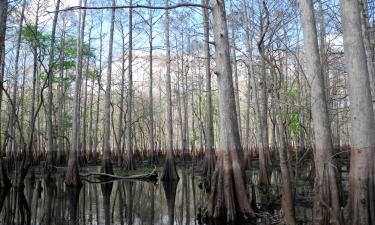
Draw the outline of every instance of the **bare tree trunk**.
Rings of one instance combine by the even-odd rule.
[[[257,93],[255,98],[257,110],[258,128],[258,141],[261,145],[258,147],[259,155],[259,159],[260,179],[259,183],[262,185],[268,186],[270,182],[269,173],[267,168],[268,164],[267,155],[269,151],[268,123],[268,99],[266,65],[266,61],[267,57],[264,51],[265,46],[264,41],[265,43],[264,37],[266,32],[267,32],[266,28],[265,19],[269,20],[268,16],[266,11],[266,18],[264,18],[262,9],[262,13],[260,15],[260,33],[261,39],[258,43],[258,49],[262,57],[261,64],[261,75],[259,84],[261,89],[259,93]],[[264,6],[267,4],[264,0],[262,2]],[[257,85],[257,83],[254,78],[254,85]],[[263,7],[265,11],[267,8]]]
[[[2,104],[2,95],[4,78],[4,74],[5,52],[5,45],[6,25],[7,19],[8,1],[4,0],[6,1],[0,1],[0,66],[1,64],[0,73],[0,86],[1,84],[0,93],[0,113],[2,110],[1,111]],[[4,188],[9,186],[10,185],[10,181],[3,161],[3,157],[5,154],[4,150],[1,147],[0,154],[0,188]],[[0,146],[2,147],[2,142],[1,140],[2,132],[2,126],[3,122],[0,117]],[[0,116],[1,118],[1,113]]]
[[[61,30],[62,34],[61,32],[60,55],[60,68],[59,74],[60,78],[59,93],[59,99],[58,103],[60,107],[58,107],[58,134],[57,132],[58,138],[58,152],[57,163],[59,166],[62,162],[63,156],[65,156],[64,141],[64,136],[63,119],[63,115],[65,103],[64,98],[64,87],[65,89],[64,80],[64,68],[63,64],[65,60],[64,48],[65,48],[66,27],[66,23],[64,20]]]
[[[103,158],[102,160],[101,171],[105,173],[113,174],[113,170],[110,158],[110,130],[111,112],[110,114],[111,106],[111,86],[112,68],[112,64],[113,42],[114,32],[115,12],[115,8],[113,8],[111,14],[111,22],[110,29],[109,46],[108,59],[107,74],[106,85],[105,100],[104,104],[105,108],[104,129]],[[115,7],[115,0],[112,0],[112,7]]]
[[[170,51],[169,28],[169,10],[166,8],[164,26],[164,30],[166,50],[166,81],[167,115],[167,154],[163,172],[161,179],[165,181],[170,180],[178,180],[179,178],[176,168],[174,160],[173,147],[173,134],[172,107],[171,84],[171,64]],[[165,5],[167,8],[169,4],[169,0],[164,0]]]
[[[133,37],[132,33],[133,25],[132,19],[133,15],[133,9],[129,9],[129,55],[128,76],[128,80],[129,88],[128,86],[127,109],[127,120],[126,124],[127,128],[127,148],[128,152],[127,165],[127,169],[129,170],[133,170],[135,169],[135,165],[133,157],[133,142],[132,137],[133,133],[132,122],[133,100],[133,77],[132,64],[133,59],[132,55],[133,47]],[[132,5],[132,0],[130,0],[130,5]]]
[[[80,125],[79,127],[80,113],[80,96],[82,77],[82,54],[84,30],[84,19],[86,12],[81,10],[80,10],[79,15],[78,32],[79,36],[77,40],[77,55],[76,72],[77,76],[75,80],[75,89],[73,103],[74,110],[73,114],[72,131],[72,136],[71,147],[69,155],[68,165],[65,177],[65,183],[69,186],[81,186],[81,181],[79,175],[79,167],[77,159],[77,154],[79,151],[79,131]],[[84,0],[84,7],[86,4],[88,0]],[[80,0],[80,5],[82,5],[82,0]]]
[[[246,49],[248,56],[248,67],[247,90],[247,97],[246,122],[245,147],[246,145],[245,152],[245,169],[250,167],[251,162],[250,155],[249,151],[251,147],[250,142],[250,116],[251,94],[251,90],[255,95],[256,93],[255,87],[252,84],[252,80],[255,75],[254,76],[253,60],[253,51],[252,47],[253,37],[250,33],[250,27],[251,25],[248,17],[246,0],[242,0],[243,12],[243,19],[245,27],[245,33]],[[253,0],[252,3],[253,5]]]
[[[372,105],[366,54],[362,34],[360,12],[359,1],[345,0],[341,0],[341,16],[343,28],[344,47],[346,63],[349,76],[349,93],[351,116],[351,145],[349,183],[349,195],[346,218],[347,224],[356,225],[375,225],[375,203],[374,194],[375,190],[374,177],[375,135],[374,113]]]
[[[367,59],[367,65],[368,69],[370,86],[372,94],[373,104],[374,109],[375,109],[375,105],[374,101],[375,97],[375,70],[374,57],[374,53],[371,45],[368,18],[368,1],[366,0],[361,0],[359,5],[361,13],[361,25],[362,29],[363,41]]]
[[[149,115],[150,119],[149,124],[149,144],[148,142],[149,148],[149,163],[154,163],[155,159],[154,138],[154,117],[153,112],[154,114],[153,107],[153,77],[153,18],[152,9],[149,9],[149,17],[150,15],[149,22],[148,20],[150,30],[149,31],[149,102]],[[151,5],[151,0],[149,0],[149,5]]]
[[[103,18],[101,18],[100,25],[100,38],[99,57],[99,73],[98,82],[97,99],[96,112],[95,131],[94,143],[93,156],[93,161],[96,162],[97,158],[97,154],[98,154],[97,150],[99,143],[99,136],[98,138],[99,132],[99,118],[100,112],[99,114],[100,108],[100,95],[101,87],[102,67],[102,61],[103,45],[103,41],[104,37],[103,32]]]
[[[122,166],[123,160],[122,152],[123,134],[123,114],[124,104],[125,74],[126,69],[125,68],[125,34],[123,26],[121,22],[120,27],[121,25],[122,45],[122,49],[121,70],[121,79],[120,98],[119,113],[118,124],[118,128],[117,149],[117,162],[118,166]]]
[[[301,11],[302,29],[303,27],[305,53],[307,64],[307,73],[310,79],[311,85],[311,106],[313,121],[315,141],[315,163],[316,175],[314,185],[314,189],[318,196],[314,202],[313,219],[313,224],[327,224],[331,222],[335,224],[341,224],[340,207],[335,165],[333,157],[333,146],[331,136],[331,129],[330,125],[326,99],[326,94],[323,69],[319,53],[316,28],[312,0],[303,0],[300,5]],[[331,210],[327,208],[325,204],[328,204]]]
[[[212,105],[212,101],[211,78],[210,60],[209,37],[209,20],[208,9],[204,8],[203,11],[204,33],[204,47],[205,67],[205,71],[206,99],[206,136],[205,149],[204,168],[204,173],[207,177],[211,177],[214,171],[216,158],[215,159],[214,144],[213,124]],[[208,5],[209,4],[208,0],[202,0],[202,4]]]
[[[84,95],[83,106],[83,110],[82,117],[83,115],[82,131],[83,129],[82,138],[82,157],[83,163],[87,163],[87,115],[88,92],[89,69],[90,63],[90,55],[88,55],[86,59],[87,60],[86,64],[85,73],[85,80]],[[89,30],[88,39],[88,50],[90,53],[91,49],[91,35],[93,27],[92,25]]]
[[[15,130],[16,126],[17,102],[18,79],[19,75],[19,59],[21,43],[23,25],[24,15],[26,4],[26,0],[23,0],[20,19],[19,23],[19,27],[16,46],[16,55],[14,60],[15,64],[14,71],[13,85],[12,98],[12,103],[11,108],[9,132],[11,140],[10,144],[11,142],[10,148],[11,154],[15,154],[19,149],[15,149],[17,148],[16,134]]]
[[[213,218],[226,218],[227,221],[233,221],[236,217],[251,214],[253,211],[251,207],[247,196],[242,159],[242,153],[238,125],[233,84],[232,71],[230,57],[230,50],[228,36],[228,30],[226,20],[225,5],[225,1],[221,0],[214,0],[212,3],[212,10],[214,21],[213,27],[215,39],[216,55],[216,73],[218,78],[219,96],[220,135],[220,141],[218,159],[214,173],[211,182],[211,187],[208,205],[208,217]]]
[[[231,50],[233,65],[234,84],[235,98],[236,107],[238,126],[239,126],[240,140],[242,140],[241,135],[242,137],[241,130],[241,120],[240,105],[239,96],[238,75],[237,61],[236,52],[236,41],[237,27],[234,9],[233,2],[233,0],[230,0],[230,10],[231,15],[230,24],[232,32],[231,33],[231,43],[232,47]]]
[[[52,117],[53,111],[52,113],[53,101],[53,74],[54,66],[53,68],[54,60],[54,49],[56,32],[56,28],[60,4],[60,0],[57,0],[54,17],[52,26],[52,30],[50,46],[51,50],[50,50],[48,70],[48,98],[47,109],[48,113],[47,118],[48,148],[48,152],[47,165],[53,165],[54,163],[56,150],[53,141],[53,132]]]

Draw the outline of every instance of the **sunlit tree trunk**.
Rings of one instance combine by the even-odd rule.
[[[154,104],[153,97],[153,37],[153,18],[152,9],[149,9],[149,15],[150,17],[148,22],[149,24],[149,102],[149,115],[150,119],[149,124],[149,144],[148,142],[149,150],[148,148],[149,153],[148,158],[149,156],[149,163],[153,163],[155,159],[154,132],[154,109],[153,102]],[[149,0],[149,5],[151,5],[151,0]]]
[[[111,89],[112,67],[112,58],[114,34],[115,12],[115,8],[112,8],[111,16],[111,20],[109,42],[108,62],[107,71],[106,87],[104,107],[105,106],[104,126],[103,151],[103,156],[101,168],[102,172],[113,174],[113,170],[110,158],[110,135],[111,129],[110,131],[111,112],[110,114],[111,106]],[[115,7],[115,0],[112,0],[112,7]]]
[[[215,163],[214,140],[213,122],[212,107],[212,99],[211,76],[210,58],[209,37],[209,15],[208,9],[204,8],[203,11],[204,33],[204,40],[205,74],[206,96],[206,131],[205,149],[204,168],[204,172],[207,177],[209,177],[213,174],[215,167]],[[208,0],[202,0],[202,4],[209,5]]]
[[[242,167],[242,158],[243,154],[241,147],[237,118],[230,55],[230,50],[228,36],[228,32],[225,9],[225,1],[221,0],[213,0],[211,5],[214,20],[213,27],[215,40],[216,54],[216,72],[218,80],[219,95],[220,139],[218,158],[213,176],[211,182],[211,187],[207,211],[208,217],[215,218],[226,218],[227,221],[232,221],[236,218],[244,214],[251,214],[252,210],[247,194],[244,176],[244,171]]]
[[[316,175],[314,184],[314,188],[317,196],[314,202],[313,215],[313,220],[314,224],[328,224],[331,220],[336,224],[340,224],[341,219],[338,189],[336,175],[335,161],[333,157],[333,145],[331,137],[331,129],[329,121],[329,116],[327,106],[324,74],[319,52],[315,19],[312,0],[303,0],[300,5],[301,11],[301,16],[304,39],[304,43],[307,71],[311,84],[311,107],[313,122],[315,142],[315,165]],[[328,209],[325,204],[328,204],[331,209]]]
[[[344,49],[347,68],[349,79],[349,95],[351,115],[351,143],[350,162],[349,185],[349,196],[346,217],[347,224],[356,225],[375,224],[375,195],[374,172],[375,168],[374,163],[375,130],[373,106],[372,105],[366,54],[363,39],[361,24],[359,1],[347,0],[341,0],[341,16],[343,28]]]
[[[73,100],[73,114],[72,129],[72,133],[71,137],[72,137],[67,170],[65,176],[65,183],[69,186],[80,186],[81,184],[79,173],[79,168],[77,158],[77,154],[79,151],[79,130],[80,108],[80,96],[82,77],[82,51],[84,31],[84,23],[83,23],[85,15],[85,11],[79,10],[79,20],[78,27],[77,31],[79,35],[77,41],[77,56],[76,69],[75,90]],[[87,0],[84,0],[84,7],[86,4]],[[82,0],[80,0],[80,5],[82,5]]]
[[[169,11],[167,8],[165,14],[164,29],[165,40],[166,52],[166,87],[167,109],[167,152],[166,159],[161,180],[178,180],[179,178],[176,168],[174,160],[173,147],[173,134],[172,107],[171,84],[171,59],[170,55],[169,24]],[[169,3],[169,0],[164,0],[165,6],[168,7]]]
[[[133,157],[133,138],[132,140],[134,129],[132,128],[133,100],[133,73],[132,68],[133,58],[132,54],[133,48],[133,37],[132,33],[133,25],[132,21],[133,15],[133,9],[129,9],[129,54],[128,63],[129,61],[128,70],[128,86],[127,107],[127,120],[126,124],[127,128],[127,149],[128,153],[127,164],[127,169],[129,170],[133,170],[135,169],[135,165]],[[132,5],[132,0],[130,0],[130,5]]]

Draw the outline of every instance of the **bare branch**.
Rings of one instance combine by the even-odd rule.
[[[201,4],[187,3],[181,3],[173,5],[167,7],[165,6],[158,6],[142,5],[138,4],[121,6],[113,6],[115,7],[109,6],[74,6],[59,10],[59,12],[68,11],[80,10],[82,9],[89,10],[93,10],[112,9],[126,9],[135,8],[154,9],[169,10],[184,7],[198,7],[202,8],[211,9],[212,8],[208,5]],[[49,13],[54,13],[54,11],[49,11]]]

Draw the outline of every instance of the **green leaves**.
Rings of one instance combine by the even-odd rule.
[[[31,25],[29,24],[24,27],[23,27],[21,31],[22,37],[25,41],[33,47],[36,47],[40,49],[42,51],[40,52],[45,52],[49,45],[51,40],[51,35],[45,34],[39,31],[35,25]]]

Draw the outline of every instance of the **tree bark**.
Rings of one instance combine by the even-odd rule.
[[[362,34],[359,1],[347,0],[341,0],[341,16],[343,28],[344,48],[346,62],[349,79],[349,95],[351,115],[351,146],[350,162],[349,185],[349,197],[347,207],[347,224],[356,225],[375,224],[374,212],[375,206],[374,192],[375,190],[373,177],[374,173],[375,130],[373,106],[372,105],[366,54]]]
[[[0,85],[3,86],[4,78],[4,73],[5,51],[5,45],[6,25],[7,19],[8,1],[5,0],[0,2],[0,63],[1,67],[0,72]],[[0,151],[0,189],[5,190],[5,186],[6,187],[10,186],[10,182],[5,165],[4,161],[3,160],[3,156],[6,154],[2,148]],[[1,130],[3,122],[0,118],[0,146],[2,147],[1,137],[2,135],[2,130]],[[2,110],[1,111],[2,104],[2,93],[3,89],[1,88],[0,89],[0,113]]]
[[[225,1],[221,0],[214,0],[212,3],[212,11],[214,19],[213,27],[215,40],[216,54],[216,72],[218,80],[219,94],[220,140],[218,159],[212,179],[207,212],[209,218],[226,218],[227,221],[233,221],[237,217],[250,215],[253,211],[251,207],[246,193],[246,189],[242,158],[242,154],[236,109],[231,65],[227,23],[226,24]]]
[[[82,54],[84,31],[84,23],[85,11],[79,11],[79,21],[77,29],[78,34],[77,45],[77,55],[76,70],[75,89],[73,103],[73,109],[72,134],[72,138],[70,151],[69,156],[68,165],[65,177],[65,181],[66,185],[71,186],[81,186],[81,181],[79,175],[79,168],[77,158],[77,154],[79,151],[79,131],[80,125],[79,127],[80,113],[80,96],[82,77]],[[88,0],[84,0],[84,4],[85,6]],[[80,5],[82,5],[82,0],[80,0]]]
[[[148,154],[149,159],[149,163],[154,163],[155,158],[154,139],[154,117],[153,112],[154,114],[153,107],[153,77],[153,20],[152,9],[149,9],[149,15],[150,17],[148,22],[149,24],[149,76],[149,115],[150,119],[149,124],[149,144],[148,142],[149,150],[149,156]],[[151,5],[151,1],[149,0],[149,5]]]
[[[207,177],[211,177],[214,171],[216,158],[215,159],[214,144],[213,119],[212,110],[212,99],[211,76],[210,60],[209,37],[209,15],[208,9],[204,8],[203,11],[204,33],[204,49],[205,65],[205,69],[206,101],[206,136],[205,149],[204,168],[204,173]],[[209,4],[208,0],[202,0],[202,4]]]
[[[56,28],[58,16],[58,13],[60,5],[60,0],[57,0],[54,17],[52,27],[52,29],[50,47],[51,48],[49,57],[48,70],[48,96],[47,111],[48,113],[47,118],[48,148],[48,152],[47,165],[53,165],[54,163],[55,157],[55,152],[56,152],[53,140],[53,130],[52,117],[53,111],[52,113],[53,101],[53,78],[54,78],[53,74],[54,66],[53,68],[54,62],[54,49],[56,32]]]
[[[170,51],[169,28],[169,11],[170,10],[166,9],[165,14],[164,26],[164,30],[166,50],[166,87],[167,109],[167,152],[166,159],[161,179],[165,181],[170,180],[178,180],[179,178],[176,167],[174,159],[173,146],[173,134],[172,107],[171,84],[171,64]],[[169,4],[169,0],[164,0],[165,6],[167,8]]]
[[[331,222],[335,224],[341,224],[341,212],[339,201],[339,196],[336,176],[335,161],[333,155],[333,145],[331,137],[331,129],[329,121],[329,116],[327,106],[324,74],[319,52],[315,19],[312,0],[303,0],[300,5],[301,11],[301,16],[304,39],[304,44],[307,67],[307,73],[310,79],[311,85],[311,107],[313,122],[315,142],[315,165],[316,175],[314,184],[314,188],[317,196],[314,202],[313,213],[313,224],[327,224]],[[326,207],[327,203],[330,208]]]
[[[127,109],[127,124],[126,122],[127,130],[127,148],[128,152],[127,163],[127,169],[129,170],[133,170],[135,169],[135,165],[133,157],[133,141],[132,137],[133,133],[132,123],[133,103],[133,77],[132,64],[133,58],[132,54],[133,48],[133,36],[132,34],[133,24],[132,20],[133,16],[133,9],[130,8],[129,11],[129,55],[128,64],[129,62],[128,69],[128,84]],[[130,5],[132,5],[132,0],[130,0]]]
[[[110,131],[111,112],[110,114],[111,108],[111,88],[112,66],[112,58],[114,34],[115,11],[113,7],[111,14],[111,22],[110,29],[109,44],[108,61],[107,72],[106,87],[105,98],[104,107],[105,105],[104,131],[103,156],[101,168],[101,172],[107,173],[109,174],[113,174],[113,170],[112,165],[110,158],[110,135],[111,129]],[[115,7],[115,0],[112,0],[112,6]]]

